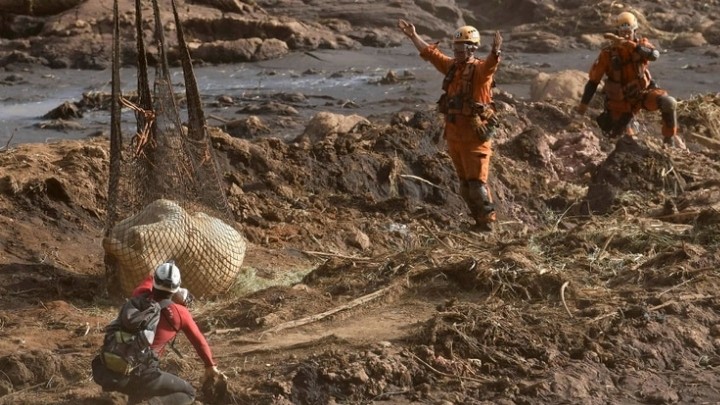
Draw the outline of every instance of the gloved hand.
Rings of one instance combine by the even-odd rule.
[[[501,50],[501,46],[503,41],[503,39],[499,31],[495,31],[492,47],[492,52],[498,56]]]
[[[602,35],[604,36],[604,38],[608,39],[614,42],[616,46],[625,46],[632,50],[637,46],[637,43],[631,40],[617,35],[613,33],[606,33]]]
[[[588,106],[587,104],[583,104],[581,103],[575,108],[576,112],[580,115],[584,115],[587,111]]]
[[[639,44],[636,44],[635,50],[633,54],[633,58],[642,60],[653,61],[657,60],[660,56],[660,52],[656,49],[652,47]]]
[[[194,296],[190,293],[188,289],[180,288],[172,297],[172,301],[183,306],[190,307],[194,300]]]
[[[227,376],[218,369],[217,366],[206,367],[203,379],[203,384],[210,382],[215,382],[216,380],[220,380],[227,381]]]

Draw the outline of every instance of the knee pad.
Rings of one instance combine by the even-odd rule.
[[[675,98],[668,95],[663,95],[658,98],[658,104],[662,113],[672,113],[676,110],[677,106],[677,102]]]
[[[460,181],[459,190],[459,194],[463,199],[467,201],[469,198],[469,182],[466,180],[462,180]]]
[[[476,204],[481,207],[486,214],[495,210],[492,204],[488,189],[485,183],[481,181],[477,180],[471,180],[468,182],[469,190],[469,198]]]

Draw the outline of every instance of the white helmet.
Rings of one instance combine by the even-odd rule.
[[[180,289],[181,279],[180,269],[175,265],[173,261],[168,261],[158,266],[154,273],[153,288],[174,293]]]

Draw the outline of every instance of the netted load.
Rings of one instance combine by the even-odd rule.
[[[137,214],[118,223],[103,241],[104,251],[114,264],[116,275],[123,293],[128,296],[139,282],[152,273],[158,265],[168,260],[174,260],[181,271],[183,287],[187,288],[196,296],[216,296],[226,291],[236,280],[243,262],[247,244],[245,238],[236,230],[221,220],[202,213],[189,214],[179,205],[173,201],[161,199],[153,202]]]

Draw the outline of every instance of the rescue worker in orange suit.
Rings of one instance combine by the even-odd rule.
[[[621,12],[616,19],[616,34],[605,34],[612,42],[602,50],[589,71],[589,79],[585,86],[577,112],[584,115],[602,79],[606,77],[604,86],[605,100],[605,111],[597,117],[597,121],[604,134],[611,137],[616,137],[623,134],[633,135],[632,125],[635,114],[642,109],[661,112],[663,140],[665,144],[685,149],[684,143],[677,134],[678,128],[675,98],[669,96],[667,91],[657,87],[648,70],[649,62],[657,60],[660,53],[647,39],[637,34],[638,24],[636,16],[629,12]]]
[[[482,231],[492,231],[490,224],[496,221],[496,214],[488,184],[489,167],[492,150],[491,140],[499,123],[492,100],[493,77],[498,67],[501,51],[502,37],[499,32],[495,33],[491,51],[487,59],[477,59],[474,55],[480,44],[480,33],[472,26],[463,26],[456,30],[453,36],[453,58],[443,54],[438,48],[438,44],[429,44],[418,36],[414,25],[400,19],[397,26],[412,42],[418,50],[422,58],[428,61],[439,71],[445,75],[443,86],[444,93],[438,102],[439,111],[445,115],[444,136],[448,145],[448,151],[459,179],[459,193],[468,207],[475,222],[476,229]]]

